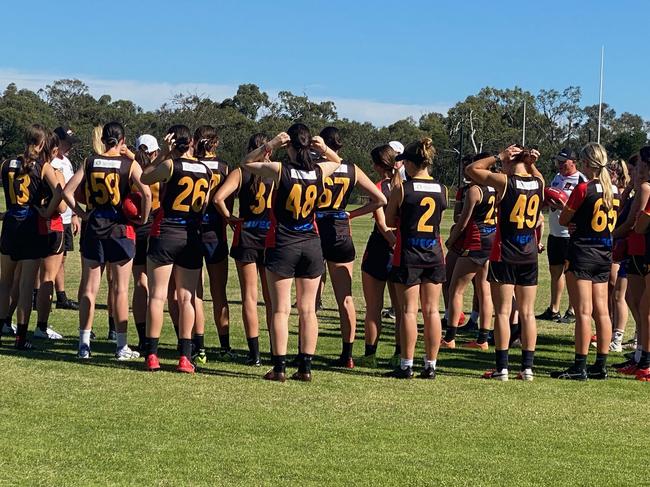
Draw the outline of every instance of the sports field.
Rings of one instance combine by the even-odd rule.
[[[562,382],[548,378],[548,373],[572,360],[572,326],[541,322],[534,383],[481,381],[480,374],[493,365],[493,353],[457,349],[441,351],[436,381],[398,381],[380,376],[386,369],[329,370],[324,364],[340,354],[338,319],[329,282],[319,320],[321,330],[312,383],[272,383],[261,380],[266,367],[251,368],[239,363],[217,362],[209,350],[218,343],[215,327],[206,327],[210,363],[192,377],[172,372],[176,359],[174,332],[168,319],[161,342],[162,373],[144,373],[142,361],[120,364],[113,359],[114,345],[106,341],[107,311],[96,312],[93,360],[80,364],[76,359],[78,321],[75,312],[54,310],[50,324],[67,338],[55,343],[36,342],[37,351],[16,354],[6,337],[0,352],[0,485],[496,485],[648,485],[644,446],[650,436],[650,427],[645,416],[650,391],[648,385],[613,374],[609,381]],[[243,362],[246,346],[241,320],[238,281],[232,264],[229,286],[232,342]],[[355,270],[355,297],[359,314],[355,357],[363,353],[363,306],[359,265]],[[359,261],[372,223],[369,216],[352,222]],[[548,276],[545,253],[541,258],[537,312],[548,306]],[[79,277],[79,253],[69,256],[67,294],[74,297]],[[392,326],[389,322],[378,350],[384,366],[392,353]],[[290,350],[296,351],[297,318],[293,313]],[[448,210],[442,235],[448,236],[451,214]],[[519,363],[519,350],[512,351],[513,371]],[[260,342],[268,352],[268,335],[263,331]],[[137,340],[134,328],[130,327],[131,344]],[[415,364],[419,368],[422,359],[420,346]],[[619,361],[620,354],[612,354],[609,363]],[[104,285],[100,302],[106,302]]]

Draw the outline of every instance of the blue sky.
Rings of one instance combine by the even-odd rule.
[[[255,83],[272,95],[282,90],[335,101],[341,115],[382,124],[432,110],[442,111],[487,85],[503,88],[517,85],[536,93],[541,88],[561,89],[572,84],[582,86],[584,104],[597,103],[600,47],[605,44],[605,100],[619,112],[630,111],[650,119],[650,99],[648,91],[650,39],[647,35],[650,3],[642,0],[602,1],[418,1],[313,1],[293,2],[249,0],[245,2],[190,0],[184,2],[154,1],[29,1],[29,13],[14,1],[3,8],[3,42],[0,48],[0,87],[12,81],[34,90],[60,77],[77,77],[87,82],[96,96],[107,92],[115,98],[130,98],[146,108],[154,108],[178,91],[189,91],[219,99],[232,95],[240,83]]]

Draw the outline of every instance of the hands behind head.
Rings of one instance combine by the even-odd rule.
[[[526,154],[523,159],[524,164],[529,165],[535,164],[538,159],[539,159],[540,155],[539,151],[535,149],[530,149],[532,150],[526,151]]]
[[[519,146],[514,144],[503,150],[499,155],[499,157],[502,162],[510,162],[515,160],[519,157],[521,157],[521,162],[527,165],[532,165],[539,159],[540,155],[539,151],[535,149],[523,149]]]
[[[173,138],[173,134],[169,134],[165,135],[164,139],[163,139],[165,143],[163,146],[165,149],[164,153],[168,156],[170,154],[174,151],[175,147],[175,139]]]
[[[522,149],[514,144],[499,153],[499,158],[503,164],[503,162],[509,162],[515,159],[522,151]]]
[[[321,154],[324,154],[327,150],[327,146],[324,141],[322,137],[318,136],[314,136],[313,135],[311,144],[312,148]]]
[[[286,132],[282,132],[277,135],[269,142],[267,144],[269,148],[273,150],[286,146],[291,141],[289,136]]]

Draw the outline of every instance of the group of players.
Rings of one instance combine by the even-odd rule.
[[[537,331],[534,310],[538,276],[539,228],[545,203],[570,230],[563,269],[576,318],[575,363],[552,377],[579,380],[607,378],[606,361],[612,334],[609,302],[621,278],[635,279],[628,301],[637,325],[639,351],[620,370],[650,381],[649,350],[650,297],[644,291],[650,253],[645,234],[650,224],[649,146],[629,161],[633,185],[611,178],[606,149],[593,142],[582,148],[578,158],[584,179],[572,189],[569,199],[548,191],[536,164],[540,153],[514,144],[496,155],[480,154],[465,164],[466,185],[458,191],[453,228],[443,250],[439,226],[448,202],[447,188],[430,175],[436,151],[428,137],[403,146],[393,141],[371,151],[376,184],[355,164],[341,160],[342,137],[336,127],[327,127],[316,137],[300,122],[269,140],[264,134],[251,135],[244,160],[235,170],[218,157],[219,136],[214,126],[201,126],[192,133],[186,125],[172,125],[160,146],[154,137],[142,134],[130,150],[122,124],[113,121],[95,131],[94,152],[67,182],[52,164],[60,155],[61,136],[37,124],[28,128],[23,155],[3,162],[0,170],[6,203],[1,239],[0,326],[11,325],[11,308],[17,309],[16,348],[32,348],[27,336],[34,284],[39,274],[39,328],[46,330],[55,273],[43,271],[46,260],[63,252],[64,230],[60,215],[69,207],[81,220],[82,275],[79,290],[79,359],[90,359],[95,304],[103,273],[107,274],[109,314],[114,325],[117,361],[144,357],[146,370],[159,371],[158,346],[166,303],[177,334],[179,359],[176,371],[190,373],[206,362],[203,266],[205,260],[222,358],[231,358],[227,291],[228,255],[234,258],[241,288],[242,318],[249,349],[247,364],[261,365],[257,305],[260,276],[273,366],[263,378],[285,382],[291,289],[295,281],[300,341],[293,380],[310,381],[318,334],[317,304],[326,264],[340,314],[342,350],[335,366],[352,368],[356,318],[351,279],[356,256],[349,220],[372,213],[375,223],[360,264],[365,302],[365,353],[356,363],[375,368],[386,286],[396,313],[395,353],[390,377],[413,378],[419,309],[424,319],[424,361],[419,377],[435,379],[439,348],[455,348],[465,290],[473,283],[480,326],[477,339],[465,346],[487,351],[489,331],[493,328],[496,368],[483,374],[486,379],[508,381],[511,315],[518,313],[522,357],[518,380],[532,380]],[[132,308],[139,339],[137,350],[127,345],[130,276],[134,277]],[[367,196],[367,203],[350,211],[346,208],[355,187]],[[594,365],[586,366],[594,317],[597,353]],[[613,256],[613,236],[628,244],[627,251]],[[445,337],[439,310],[442,294],[447,304]],[[235,230],[230,250],[225,236],[228,224]],[[284,149],[283,162],[276,162],[279,149]],[[233,215],[234,199],[238,198],[238,216]]]

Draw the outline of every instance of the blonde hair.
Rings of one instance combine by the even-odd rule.
[[[418,141],[410,143],[405,149],[402,158],[410,161],[420,168],[425,168],[433,163],[433,160],[437,153],[431,138],[425,137]]]
[[[584,161],[589,167],[595,169],[597,178],[601,185],[603,193],[603,199],[605,206],[610,210],[613,206],[613,195],[611,178],[607,167],[608,163],[608,156],[605,148],[600,143],[591,142],[584,146],[580,152],[580,160]]]
[[[106,152],[106,148],[104,143],[102,139],[103,126],[95,126],[93,130],[92,137],[92,143],[93,149],[96,154],[102,154]]]

